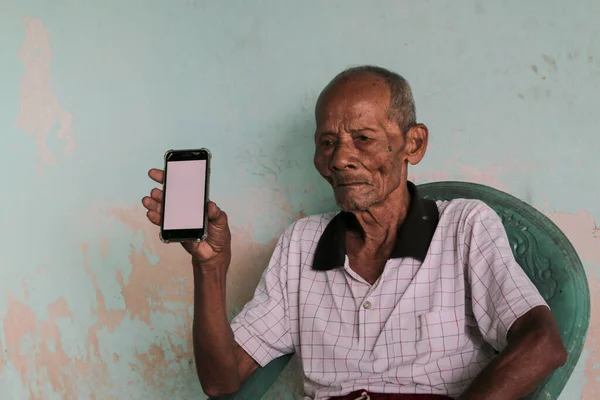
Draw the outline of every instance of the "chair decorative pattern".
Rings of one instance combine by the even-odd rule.
[[[527,222],[524,222],[520,216],[509,210],[503,210],[498,213],[508,233],[509,240],[512,246],[515,257],[521,266],[536,284],[536,286],[545,299],[553,299],[558,287],[558,283],[553,272],[551,261],[546,255],[543,247],[539,245],[536,239],[528,228]]]

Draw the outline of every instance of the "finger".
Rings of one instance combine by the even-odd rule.
[[[209,201],[208,206],[208,214],[207,212],[208,221],[213,223],[218,226],[223,225],[227,225],[227,217],[226,213],[219,208],[213,201]]]
[[[152,198],[147,196],[146,196],[142,199],[142,203],[145,208],[150,211],[154,211],[158,213],[162,213],[162,205]]]
[[[159,169],[154,168],[149,170],[148,175],[151,179],[158,183],[163,184],[164,180],[164,171]]]
[[[151,192],[151,198],[155,200],[157,202],[162,204],[163,200],[163,191],[157,188],[154,188]]]
[[[155,211],[149,210],[146,214],[149,221],[156,225],[160,225],[161,221],[161,214]]]
[[[207,239],[204,244],[217,252],[223,251],[229,243],[230,231],[228,224],[227,214],[223,211],[213,202],[209,202],[207,216],[209,221],[207,228]]]

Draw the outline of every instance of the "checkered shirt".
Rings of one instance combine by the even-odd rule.
[[[478,200],[457,199],[450,201],[437,201],[439,221],[424,261],[406,257],[389,259],[380,278],[372,286],[351,269],[346,256],[343,268],[317,272],[312,267],[315,248],[325,228],[336,213],[317,215],[301,219],[290,226],[280,238],[267,269],[263,273],[253,298],[234,319],[231,324],[236,342],[262,367],[281,355],[295,352],[303,368],[305,394],[317,400],[365,389],[374,393],[429,393],[458,397],[507,342],[507,333],[514,321],[534,307],[547,304],[514,258],[502,222],[490,207]]]

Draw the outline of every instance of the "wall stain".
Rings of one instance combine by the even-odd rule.
[[[592,67],[596,71],[600,70],[600,31],[596,31],[591,37],[590,42],[588,48],[588,62]]]
[[[165,378],[172,378],[178,374],[178,370],[170,370],[170,363],[166,360],[163,348],[156,344],[151,344],[148,352],[144,354],[136,354],[136,358],[142,363],[142,373],[144,381],[148,384],[154,387],[163,387],[165,384]],[[135,368],[135,364],[129,364],[134,368]]]
[[[97,278],[91,267],[89,257],[89,246],[85,243],[81,245],[81,249],[84,255],[84,262],[85,268],[91,278],[95,290],[96,300],[96,308],[92,310],[97,318],[97,322],[88,328],[88,334],[86,350],[86,356],[88,360],[94,357],[98,360],[102,359],[99,352],[98,333],[105,328],[112,334],[116,328],[122,321],[125,315],[125,310],[107,310],[105,299],[99,287]]]
[[[542,57],[545,62],[556,72],[558,71],[558,69],[556,61],[554,58],[545,54],[543,54]]]
[[[595,221],[592,215],[586,211],[581,210],[574,213],[560,212],[554,212],[546,214],[565,234],[572,242],[583,262],[589,265],[600,267],[600,230],[596,225]]]
[[[447,162],[448,166],[446,170],[427,171],[409,170],[409,179],[415,183],[435,182],[438,181],[457,180],[481,184],[493,187],[499,190],[506,191],[506,187],[500,182],[500,176],[506,174],[517,173],[533,169],[533,166],[525,163],[514,163],[503,165],[490,166],[485,168],[477,168],[473,166],[461,163],[453,159]],[[447,171],[455,171],[452,175]]]
[[[15,126],[24,131],[33,138],[38,149],[38,173],[41,173],[44,166],[56,166],[56,158],[48,148],[48,137],[57,122],[58,123],[57,138],[65,142],[63,150],[65,156],[71,156],[75,148],[75,143],[72,132],[72,116],[69,110],[63,110],[51,89],[50,74],[50,65],[52,58],[52,53],[48,34],[41,20],[36,18],[24,18],[25,32],[25,39],[20,49],[18,56],[24,67],[24,74],[20,82],[20,110]]]
[[[24,284],[20,298],[9,293],[9,306],[3,318],[4,334],[7,362],[17,371],[24,389],[28,392],[31,399],[44,399],[49,388],[39,385],[40,379],[47,379],[52,391],[67,400],[87,397],[86,393],[93,393],[103,399],[113,399],[111,391],[122,392],[125,382],[117,383],[109,371],[109,364],[127,362],[131,370],[140,376],[148,387],[165,389],[182,372],[195,377],[195,372],[191,338],[193,289],[192,270],[189,256],[178,244],[166,245],[158,239],[158,228],[148,222],[141,207],[124,208],[114,207],[108,211],[109,215],[121,222],[134,236],[142,234],[141,248],[130,245],[129,260],[131,271],[127,276],[121,271],[115,272],[114,283],[121,286],[125,307],[116,309],[108,307],[90,257],[90,246],[87,242],[79,245],[83,256],[83,267],[90,278],[94,288],[94,301],[91,310],[94,322],[87,328],[84,351],[75,357],[66,353],[57,320],[66,318],[73,322],[73,315],[65,298],[61,297],[48,304],[48,320],[39,319],[27,302],[29,289]],[[239,310],[251,297],[261,274],[267,265],[278,237],[266,244],[258,244],[253,241],[250,227],[232,227],[233,242],[232,246],[233,258],[228,275],[228,308]],[[163,315],[177,316],[176,323],[155,338],[146,351],[133,350],[129,353],[118,353],[100,341],[113,333],[127,320],[141,322],[153,331],[152,318]],[[98,244],[103,259],[110,251],[107,240],[101,239]],[[290,207],[283,205],[287,213],[294,214]],[[6,367],[4,360],[0,356],[0,368]],[[159,261],[152,263],[148,257],[155,258]]]
[[[66,353],[57,321],[62,318],[74,319],[65,299],[61,297],[47,305],[49,320],[39,319],[26,301],[22,301],[9,292],[9,304],[3,321],[7,358],[11,365],[19,374],[23,388],[28,392],[31,399],[43,399],[47,397],[40,380],[48,382],[53,392],[59,394],[66,400],[76,400],[80,398],[79,389],[83,387],[88,388],[92,391],[109,389],[113,386],[110,381],[106,364],[93,362],[89,358],[85,359],[70,356]],[[113,399],[113,396],[103,396],[107,399]]]
[[[159,386],[185,369],[190,370],[194,360],[191,339],[193,288],[192,269],[189,255],[177,244],[166,245],[159,240],[158,229],[146,220],[144,209],[140,207],[126,208],[115,207],[109,211],[110,215],[120,221],[133,232],[141,232],[143,238],[141,251],[131,246],[129,259],[132,269],[127,279],[118,271],[116,279],[121,286],[127,310],[121,310],[117,316],[111,316],[107,313],[99,313],[98,324],[117,323],[125,316],[138,319],[151,326],[151,316],[167,313],[180,316],[180,323],[169,331],[166,338],[160,338],[161,343],[154,343],[146,353],[139,353],[135,355],[141,366],[140,372],[147,384],[154,386]],[[251,236],[252,226],[240,227],[232,226],[232,262],[228,271],[227,305],[229,309],[240,308],[251,298],[261,274],[267,265],[278,238],[278,236],[265,245],[254,242]],[[159,263],[151,264],[147,254],[158,254]],[[166,350],[173,354],[167,361],[165,354]],[[98,305],[104,303],[99,296]],[[175,344],[182,341],[185,345]]]

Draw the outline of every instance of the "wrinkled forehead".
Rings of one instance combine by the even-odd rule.
[[[371,74],[350,77],[342,80],[331,82],[320,95],[315,108],[315,117],[317,125],[324,125],[356,121],[357,123],[370,121],[381,121],[387,118],[387,113],[390,103],[390,88],[384,80]]]

